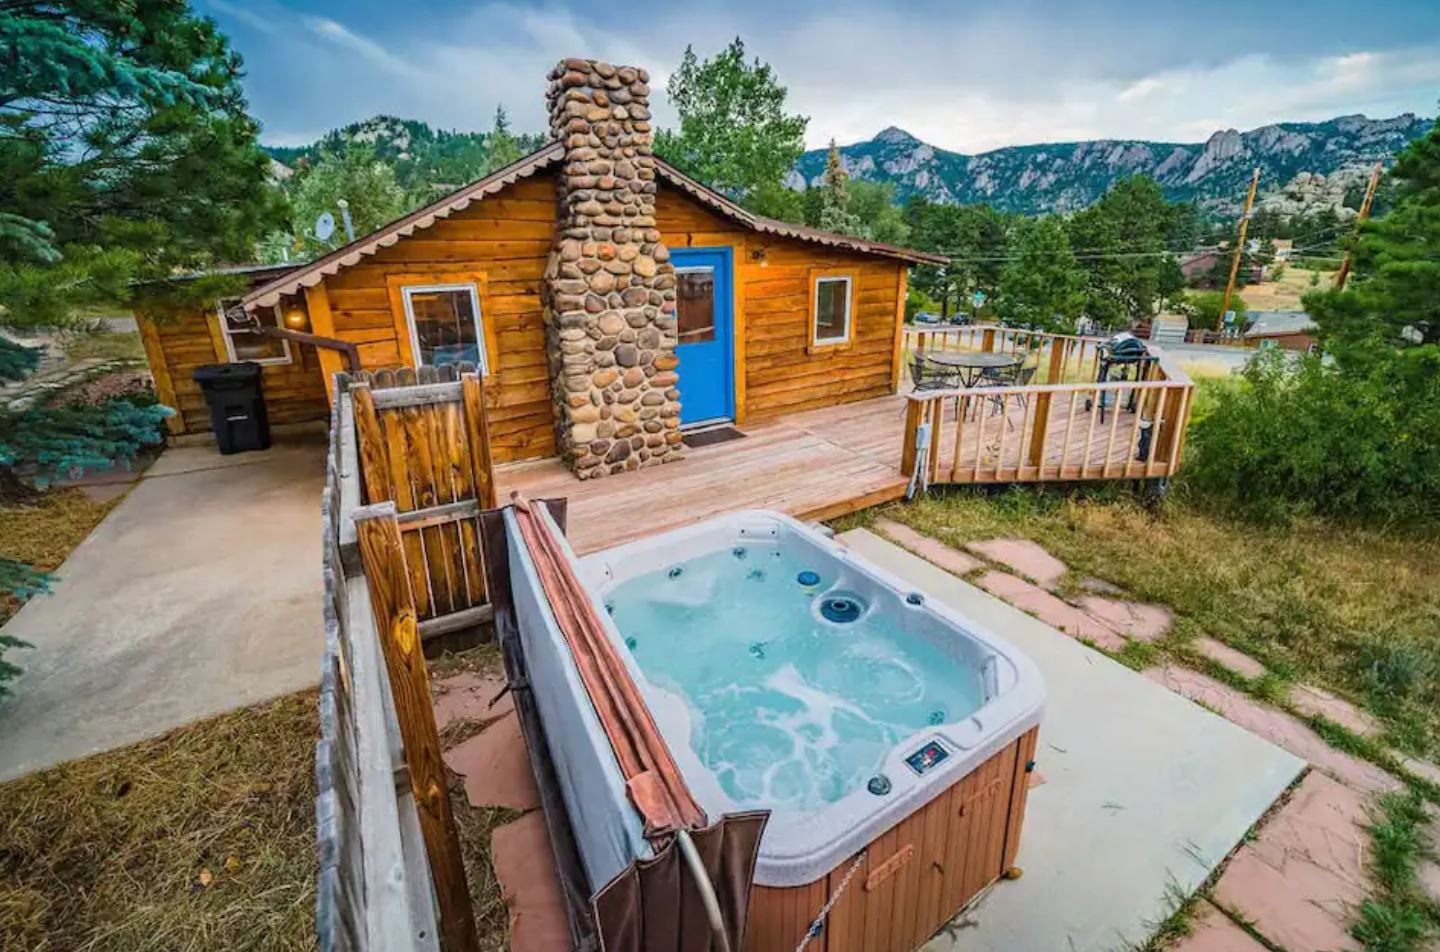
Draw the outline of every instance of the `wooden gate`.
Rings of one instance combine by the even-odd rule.
[[[479,511],[497,505],[481,376],[467,365],[358,374],[341,384],[353,421],[364,504],[395,503],[422,636],[426,638],[488,621],[492,613],[485,587],[482,553],[474,520]]]

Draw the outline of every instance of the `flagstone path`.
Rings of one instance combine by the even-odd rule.
[[[1191,923],[1192,933],[1173,946],[1174,952],[1338,952],[1362,948],[1349,932],[1359,904],[1372,892],[1369,822],[1376,795],[1404,785],[1380,767],[1331,746],[1301,716],[1268,704],[1199,671],[1168,662],[1145,670],[1146,676],[1306,760],[1314,767],[1228,862],[1208,898],[1201,900]],[[1069,601],[1058,593],[1069,569],[1033,541],[996,538],[966,543],[962,552],[893,520],[879,519],[874,530],[939,567],[968,578],[983,589],[1065,633],[1108,651],[1119,652],[1131,641],[1152,641],[1164,636],[1174,619],[1167,608],[1125,600],[1123,591],[1101,580],[1085,580],[1080,587],[1089,593]],[[1383,728],[1376,718],[1335,694],[1311,685],[1292,685],[1287,695],[1288,706],[1300,714],[1333,722],[1362,737],[1378,738]],[[1265,665],[1241,651],[1208,636],[1191,640],[1185,648],[1249,681],[1266,675]],[[1421,886],[1440,898],[1440,859],[1427,859],[1420,868]],[[1399,758],[1409,771],[1428,778],[1440,775],[1440,767],[1410,757]],[[1432,828],[1431,842],[1440,843],[1439,817]]]

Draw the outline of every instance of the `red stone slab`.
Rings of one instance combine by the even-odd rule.
[[[977,584],[992,594],[1072,637],[1088,640],[1107,650],[1117,651],[1125,648],[1126,638],[1102,621],[1033,584],[999,570],[990,570],[978,578]]]
[[[1046,551],[1043,547],[1029,540],[1014,538],[1000,538],[966,543],[967,549],[989,560],[1000,564],[1048,589],[1054,588],[1068,571],[1066,565]]]
[[[1376,718],[1347,701],[1321,688],[1303,684],[1292,685],[1288,698],[1293,707],[1308,715],[1323,717],[1360,736],[1373,737],[1383,732],[1383,726]]]
[[[540,804],[517,717],[512,713],[444,753],[445,764],[463,777],[467,798],[474,807],[500,806],[520,810],[533,809]]]
[[[1358,790],[1374,793],[1398,789],[1401,783],[1375,764],[1356,758],[1331,746],[1305,723],[1292,715],[1263,703],[1206,675],[1173,664],[1148,669],[1143,673],[1152,680],[1206,707],[1242,727],[1268,740]]]
[[[1362,948],[1349,932],[1358,907],[1372,889],[1367,870],[1370,846],[1368,805],[1366,796],[1314,771],[1303,780],[1288,802],[1262,826],[1257,837],[1240,848],[1222,875],[1213,893],[1216,903],[1252,923],[1258,933],[1287,952],[1329,952]]]
[[[1191,923],[1191,933],[1169,948],[1171,952],[1268,952],[1267,948],[1208,901],[1201,901],[1196,907]]]
[[[983,565],[980,561],[908,526],[888,519],[878,519],[874,526],[877,531],[909,551],[958,577],[962,577]]]
[[[1189,645],[1206,657],[1235,673],[1252,680],[1265,674],[1266,669],[1262,663],[1244,653],[1208,636],[1200,636]]]
[[[1162,606],[1096,595],[1083,595],[1075,602],[1081,609],[1098,618],[1125,636],[1139,641],[1150,642],[1162,637],[1170,628],[1173,622],[1173,615],[1170,610]]]
[[[434,710],[438,728],[443,731],[447,725],[461,719],[471,719],[485,722],[502,716],[514,710],[511,696],[503,691],[507,682],[501,674],[489,672],[463,672],[435,682]],[[501,698],[491,706],[491,702],[497,697]]]
[[[492,861],[503,898],[509,911],[510,952],[552,952],[570,947],[570,938],[564,912],[562,896],[542,813],[535,811],[495,829],[491,836]]]

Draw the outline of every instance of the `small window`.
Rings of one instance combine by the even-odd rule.
[[[715,341],[716,337],[714,295],[714,268],[677,269],[677,313],[678,345]]]
[[[813,313],[814,327],[814,339],[816,343],[836,343],[848,340],[850,332],[850,295],[851,279],[847,276],[819,277],[815,279],[814,309]]]
[[[488,373],[478,294],[474,284],[411,286],[402,289],[412,336],[413,353],[418,366],[434,366],[464,362],[475,363],[483,373]]]
[[[259,325],[282,327],[279,307],[259,310],[252,315],[244,311],[237,299],[221,301],[220,318],[229,362],[252,361],[262,364],[282,364],[291,362],[291,354],[287,340],[263,336],[252,329]]]

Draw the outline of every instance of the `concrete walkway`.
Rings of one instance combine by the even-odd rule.
[[[839,539],[865,558],[1011,641],[1034,661],[1046,679],[1047,702],[1036,760],[1046,782],[1031,791],[1018,863],[1025,871],[1022,880],[1000,884],[925,947],[927,952],[1031,949],[1106,950],[1143,944],[1174,907],[1176,891],[1187,895],[1197,889],[1303,770],[1303,761],[1172,693],[1035,618],[870,532],[855,529]]]
[[[221,457],[211,444],[168,449],[129,494],[59,568],[53,594],[32,599],[3,629],[35,646],[6,655],[25,670],[0,708],[0,781],[145,738],[197,719],[305,687],[317,681],[321,654],[320,506],[325,450],[323,435],[288,438],[268,451]]]

